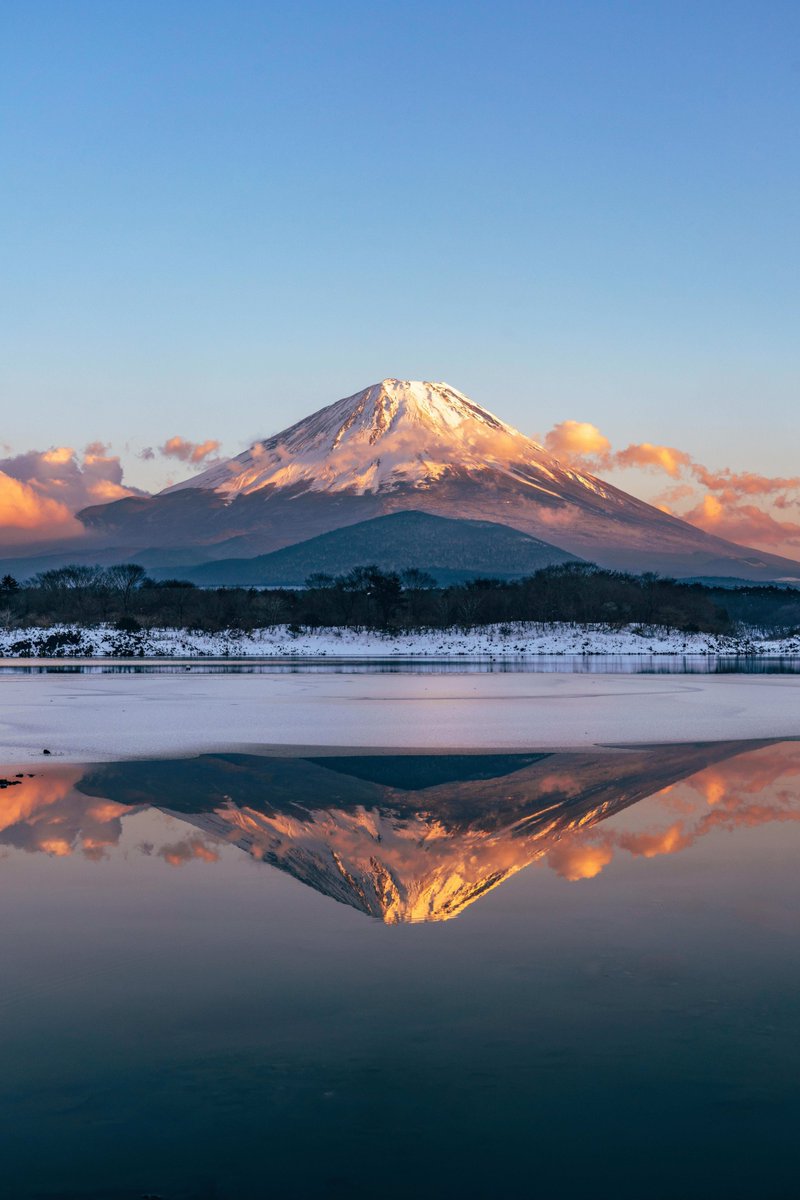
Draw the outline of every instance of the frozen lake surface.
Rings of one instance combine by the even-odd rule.
[[[63,761],[83,762],[135,757],[170,757],[222,750],[245,750],[265,744],[441,750],[559,748],[611,743],[661,743],[727,739],[793,737],[800,731],[800,678],[792,674],[600,674],[505,672],[388,672],[196,673],[190,670],[165,673],[52,673],[0,675],[0,759],[42,762],[44,749]]]
[[[794,1193],[800,1094],[796,1007],[800,978],[800,742],[769,739],[637,746],[629,749],[483,746],[479,753],[409,753],[389,747],[278,749],[99,762],[7,757],[0,767],[0,850],[3,1072],[0,1078],[0,1154],[4,1187],[15,1200],[141,1200],[261,1200],[265,1196],[365,1198],[612,1195],[619,1200],[783,1200]],[[37,696],[40,708],[80,705],[72,688],[145,684],[141,704],[166,711],[151,688],[174,680],[26,677],[1,689]],[[775,686],[787,705],[795,680],[739,680],[772,705]],[[125,693],[93,693],[94,713],[125,708]],[[735,711],[745,695],[716,696],[713,678],[705,703]],[[17,728],[35,721],[31,706]]]

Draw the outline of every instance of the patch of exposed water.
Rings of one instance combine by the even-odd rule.
[[[579,1200],[610,1178],[617,1200],[785,1199],[795,1188],[800,1061],[795,1000],[800,986],[800,741],[761,741],[586,750],[420,754],[345,750],[202,755],[190,759],[0,767],[0,852],[3,1072],[0,1081],[0,1157],[3,1186],[17,1200],[58,1197],[260,1200],[266,1195],[363,1197],[540,1195]]]
[[[0,659],[0,674],[200,674],[469,674],[514,673],[617,674],[742,674],[747,675],[800,674],[800,656],[633,654],[561,654],[521,658],[393,658],[389,659],[321,658],[216,659],[212,658],[172,659]]]

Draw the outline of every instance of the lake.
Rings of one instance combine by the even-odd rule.
[[[800,1057],[796,1032],[800,966],[800,742],[767,740],[593,750],[419,754],[261,751],[82,765],[10,763],[0,767],[2,1073],[0,1077],[0,1171],[8,1196],[68,1200],[259,1200],[263,1197],[467,1197],[512,1196],[782,1200],[795,1194]]]
[[[0,659],[0,675],[160,675],[165,674],[312,675],[505,674],[510,673],[715,675],[720,674],[763,675],[800,674],[800,657],[793,655],[649,654],[566,653],[555,655],[543,654],[527,657],[467,658],[373,658],[369,659],[296,657],[255,659],[214,658],[170,659]]]

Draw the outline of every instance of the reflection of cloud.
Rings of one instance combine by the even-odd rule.
[[[769,823],[789,821],[800,821],[800,808],[789,808],[774,800],[761,803],[754,802],[723,809],[716,809],[703,817],[692,827],[690,822],[677,822],[662,831],[637,834],[622,834],[616,837],[616,845],[634,855],[649,858],[677,853],[688,848],[715,830],[733,831],[738,828],[750,828]]]
[[[727,781],[721,771],[711,768],[702,772],[690,781],[690,785],[702,794],[709,805],[713,806],[717,804],[725,794],[727,786]]]
[[[685,832],[683,822],[676,822],[663,831],[636,834],[632,833],[622,834],[616,838],[616,844],[633,855],[647,858],[676,853],[688,847],[694,839]]]
[[[579,839],[565,839],[554,846],[548,853],[546,857],[547,864],[564,878],[570,881],[595,878],[613,858],[613,848],[606,840],[583,842]]]
[[[781,799],[793,798],[800,783],[800,742],[786,742],[777,745],[755,749],[728,762],[718,763],[695,774],[687,781],[690,787],[699,793],[712,804],[716,804],[724,796],[728,796],[733,803],[737,803],[736,797],[744,795],[760,795],[771,792]],[[784,785],[778,790],[777,784]],[[709,786],[712,793],[709,797]]]
[[[87,803],[86,798],[72,790],[84,772],[79,766],[22,779],[19,785],[5,790],[0,808],[0,843],[28,852],[41,852],[60,857],[79,851],[89,858],[100,858],[107,848],[118,844],[122,829],[121,817],[130,810],[128,806],[109,801]]]
[[[78,766],[48,771],[22,780],[17,785],[3,790],[0,806],[0,844],[30,853],[41,852],[58,858],[78,853],[92,860],[102,859],[108,849],[119,844],[122,833],[122,818],[139,807],[110,800],[89,797],[75,790],[84,774],[84,769]],[[173,867],[195,859],[210,862],[218,861],[219,854],[198,835],[158,849],[157,854]],[[141,846],[142,852],[153,853],[153,846]]]
[[[200,860],[206,862],[215,862],[219,860],[219,853],[198,837],[186,839],[170,845],[166,845],[160,848],[157,853],[169,866],[182,866],[194,860]]]
[[[123,483],[123,470],[118,456],[109,454],[107,446],[95,441],[86,446],[81,456],[69,447],[55,447],[45,451],[32,451],[0,460],[0,544],[9,545],[45,539],[75,537],[86,531],[72,514],[86,507],[141,493]]]
[[[0,836],[8,829],[20,823],[37,819],[39,815],[65,798],[82,774],[81,768],[75,767],[23,779],[17,785],[4,790],[0,807]]]
[[[651,858],[679,853],[715,831],[731,832],[739,828],[751,828],[770,823],[800,821],[800,743],[784,743],[760,748],[699,771],[679,785],[680,795],[671,787],[651,797],[650,804],[660,804],[667,811],[679,810],[688,814],[664,828],[633,832],[606,830],[600,840],[589,831],[583,836],[579,833],[561,841],[547,854],[546,862],[562,877],[571,880],[594,877],[612,860],[614,850],[623,850],[635,857]]]

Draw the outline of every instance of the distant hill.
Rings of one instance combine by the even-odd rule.
[[[760,588],[765,587],[774,587],[794,591],[800,590],[800,579],[777,579],[766,581],[755,581],[749,578],[710,576],[696,576],[682,579],[681,582],[689,584],[696,583],[709,588],[719,588],[731,590]]]
[[[223,559],[180,571],[181,576],[202,585],[302,585],[311,573],[342,574],[359,565],[374,564],[385,570],[421,569],[430,573],[439,583],[450,583],[486,575],[506,579],[526,576],[543,567],[559,563],[580,561],[573,555],[518,530],[492,522],[444,518],[413,510],[393,513],[342,528],[265,555],[242,559]],[[166,573],[164,569],[152,573],[157,577]]]

